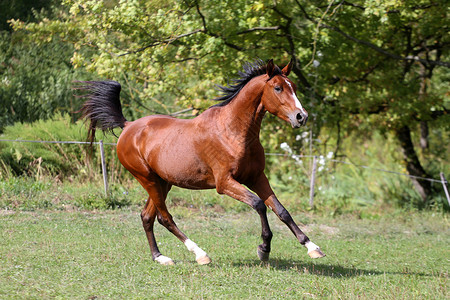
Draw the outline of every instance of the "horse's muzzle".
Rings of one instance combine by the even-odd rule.
[[[291,124],[293,128],[298,128],[305,125],[308,119],[308,113],[304,109],[301,111],[297,112],[294,116],[290,118]]]

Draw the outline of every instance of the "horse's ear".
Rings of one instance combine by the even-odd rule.
[[[285,66],[282,70],[282,74],[286,76],[288,76],[290,73],[292,69],[293,65],[293,60],[292,57],[288,65]]]
[[[271,78],[274,72],[275,68],[275,66],[273,62],[273,59],[270,59],[267,64],[266,68],[267,72],[267,75]]]

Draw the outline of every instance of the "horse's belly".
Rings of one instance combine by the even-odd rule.
[[[208,168],[202,164],[195,160],[181,157],[172,156],[171,159],[162,159],[157,163],[158,167],[155,171],[161,178],[173,185],[190,189],[204,189],[215,188],[215,180]]]
[[[215,181],[210,168],[198,157],[196,150],[192,144],[187,141],[184,143],[170,141],[170,135],[165,140],[165,141],[154,147],[152,153],[148,154],[147,162],[153,171],[170,184],[184,188],[193,189],[204,189],[215,188]]]

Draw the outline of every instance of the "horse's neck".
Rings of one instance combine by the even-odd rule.
[[[262,89],[264,85],[256,80],[252,80],[247,84],[231,102],[222,108],[225,123],[228,132],[235,134],[246,140],[259,140],[259,134],[261,126],[261,123],[265,113],[264,107],[261,103]]]

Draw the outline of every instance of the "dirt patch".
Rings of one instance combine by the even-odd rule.
[[[13,215],[11,214],[17,213],[13,210],[0,210],[0,216]]]
[[[333,236],[339,233],[339,229],[336,227],[329,226],[325,225],[313,224],[310,224],[302,226],[302,231],[306,232],[304,233],[309,233],[315,231],[319,231],[326,235],[331,236]]]

